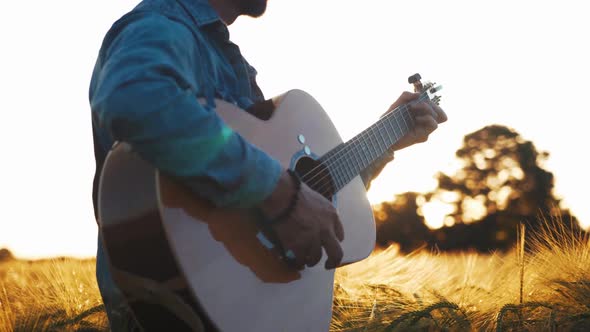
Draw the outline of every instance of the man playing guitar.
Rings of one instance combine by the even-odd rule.
[[[179,181],[197,196],[205,198],[217,207],[240,208],[258,208],[267,219],[279,242],[286,251],[290,265],[296,270],[315,266],[322,259],[322,251],[326,251],[325,269],[334,269],[341,263],[343,252],[340,244],[346,235],[334,204],[304,183],[273,158],[227,126],[215,112],[212,99],[221,99],[247,110],[264,101],[264,97],[256,83],[256,72],[242,56],[238,47],[230,41],[227,27],[241,15],[257,17],[264,13],[267,0],[145,0],[115,23],[105,37],[93,73],[90,88],[90,100],[96,161],[96,171],[93,196],[96,215],[99,177],[107,154],[116,141],[128,142],[138,154],[161,172]],[[424,140],[447,118],[443,109],[428,101],[415,102],[419,93],[404,92],[392,105],[388,112],[408,103],[415,125],[382,156],[360,175],[366,186],[393,157],[393,152]],[[117,287],[112,279],[99,232],[99,245],[97,257],[97,279],[112,330],[130,330],[133,322]]]

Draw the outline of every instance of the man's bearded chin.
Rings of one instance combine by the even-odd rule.
[[[258,17],[263,15],[266,9],[267,5],[267,0],[241,0],[240,5],[241,3],[241,14],[253,17]]]

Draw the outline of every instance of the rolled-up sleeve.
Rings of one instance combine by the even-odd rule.
[[[200,68],[200,50],[190,30],[183,25],[158,15],[147,15],[126,25],[111,40],[109,45],[103,45],[103,51],[94,74],[96,81],[91,89],[90,100],[94,120],[99,128],[106,131],[114,141],[122,141],[130,143],[140,156],[164,173],[180,179],[198,195],[206,198],[217,206],[234,207],[251,207],[262,201],[272,192],[279,178],[281,167],[278,161],[248,142],[226,125],[209,105],[201,105],[197,98],[207,88],[199,85],[194,76],[208,68]]]

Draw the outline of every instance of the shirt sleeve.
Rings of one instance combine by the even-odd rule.
[[[187,27],[159,15],[154,14],[142,17],[119,29],[108,45],[104,44],[94,76],[95,81],[89,97],[94,119],[102,130],[106,130],[114,141],[124,141],[130,143],[140,156],[164,173],[180,179],[198,195],[206,198],[217,206],[232,207],[252,207],[264,200],[274,190],[282,168],[278,161],[248,142],[225,124],[211,106],[199,104],[198,98],[206,87],[199,86],[195,79],[199,71],[206,71],[210,68],[200,68],[199,47],[195,47],[195,38]]]

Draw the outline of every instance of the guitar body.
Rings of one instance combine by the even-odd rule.
[[[160,173],[140,158],[125,144],[118,144],[110,153],[104,165],[99,190],[99,223],[114,279],[122,289],[139,323],[147,330],[177,330],[190,325],[178,318],[178,313],[188,308],[207,317],[206,325],[224,331],[328,331],[331,317],[334,270],[324,269],[325,252],[321,262],[314,267],[297,271],[290,268],[281,260],[275,249],[264,244],[256,215],[250,210],[216,208],[207,201],[192,194],[183,187]],[[291,90],[276,100],[274,112],[268,120],[262,120],[226,102],[216,101],[216,111],[227,124],[247,140],[278,160],[285,167],[305,172],[313,160],[340,144],[342,140],[328,116],[312,97],[300,90]],[[375,246],[375,227],[371,208],[359,176],[340,189],[333,199],[344,227],[345,238],[342,244],[344,254],[343,265],[367,258]],[[162,288],[184,301],[171,310],[161,303],[179,302],[162,293]],[[143,297],[138,293],[145,288],[151,290],[152,297]],[[128,279],[129,274],[138,279]]]

